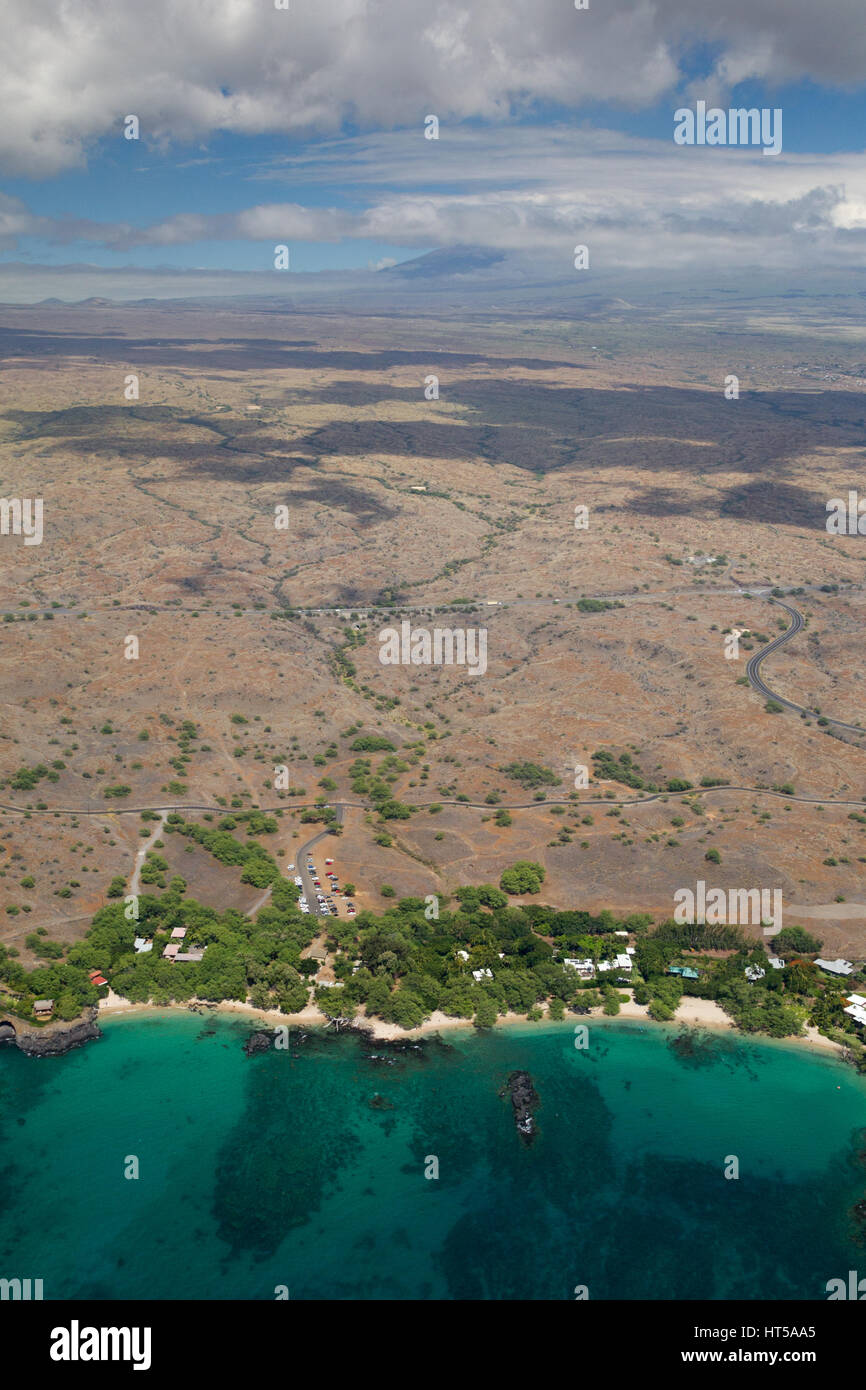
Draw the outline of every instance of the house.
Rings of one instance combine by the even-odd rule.
[[[180,949],[180,943],[176,942],[171,942],[165,946],[165,947],[162,953],[164,959],[174,960]]]
[[[690,979],[697,980],[699,977],[699,972],[692,967],[684,966],[668,966],[666,973],[679,976],[685,979]]]
[[[858,994],[852,994],[847,1001],[847,1006],[843,1011],[853,1018],[855,1022],[862,1026],[866,1026],[866,996],[862,996]]]
[[[769,963],[772,968],[777,970],[785,968],[785,960],[777,956],[769,956]]]
[[[753,965],[746,967],[744,972],[747,979],[751,982],[755,982],[765,977],[766,971],[760,966]]]
[[[622,937],[627,939],[629,935],[629,932],[625,930],[617,930],[612,934],[617,937]]]
[[[136,937],[134,941],[134,949],[136,953],[145,953],[151,951],[153,948],[153,941],[142,937]]]
[[[855,966],[846,960],[839,958],[831,961],[820,958],[816,958],[815,964],[824,971],[839,976],[847,976],[853,974],[855,970]]]
[[[185,927],[177,927],[172,930],[171,935],[171,940],[182,940],[186,936],[187,930]]]
[[[97,987],[107,986],[109,981],[97,970],[89,971],[89,977],[91,984]]]
[[[54,1005],[53,999],[48,999],[44,1000],[38,1000],[34,1002],[33,1009],[34,1015],[38,1018],[48,1018],[53,1011]]]
[[[631,971],[632,967],[632,960],[631,955],[623,953],[616,955],[613,961],[601,961],[598,966],[599,972],[609,971],[613,969],[620,969],[626,971]]]
[[[469,954],[466,950],[458,949],[456,953],[458,957],[464,962],[468,962],[469,958]]]
[[[181,962],[194,962],[203,959],[204,948],[193,948],[187,952],[178,952],[174,955],[173,960]]]
[[[576,970],[582,979],[591,979],[595,973],[595,965],[591,958],[580,959],[574,958],[564,958],[563,964]]]
[[[473,977],[477,982],[485,978],[493,978],[493,973],[491,969],[487,968],[481,968],[472,972]]]

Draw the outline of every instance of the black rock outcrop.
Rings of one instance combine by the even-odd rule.
[[[540,1098],[535,1090],[530,1073],[523,1071],[515,1071],[510,1074],[500,1096],[510,1095],[516,1128],[523,1142],[528,1145],[532,1143],[537,1135],[534,1114],[541,1104]]]

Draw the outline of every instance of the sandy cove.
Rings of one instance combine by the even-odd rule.
[[[165,1006],[132,1003],[109,990],[107,997],[99,1002],[99,1017],[157,1011],[161,1007],[188,1009],[191,1005],[216,1012],[240,1014],[275,1025],[306,1028],[326,1025],[329,1019],[314,1004],[308,1005],[303,1011],[288,1015],[276,1010],[262,1010],[242,1001],[222,1001],[216,1004],[210,1001],[193,999],[184,1004]],[[355,1019],[376,1041],[394,1041],[457,1029],[472,1030],[471,1020],[448,1016],[437,1010],[417,1028],[406,1030],[380,1019],[366,1017],[362,1006]],[[714,1000],[683,997],[672,1022],[692,1027],[737,1031],[732,1020]],[[618,1015],[607,1017],[599,1006],[583,1017],[606,1023],[621,1019],[638,1020],[652,1024],[647,1005],[640,1005],[631,998],[622,1004]],[[819,1033],[815,1027],[807,1026],[804,1036],[780,1040],[839,1055],[845,1052],[844,1047]],[[495,1027],[534,1026],[524,1015],[511,1012],[498,1017]]]

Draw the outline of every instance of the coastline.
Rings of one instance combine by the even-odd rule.
[[[649,1017],[648,1006],[639,1004],[632,999],[622,1004],[618,1015],[607,1016],[600,1006],[583,1015],[572,1015],[556,1022],[566,1023],[590,1019],[594,1022],[615,1023],[619,1020],[639,1021],[663,1028],[672,1025],[733,1032],[742,1038],[753,1037],[757,1040],[782,1042],[833,1055],[842,1060],[846,1051],[845,1047],[824,1036],[810,1025],[802,1036],[777,1039],[740,1032],[733,1021],[715,1001],[693,997],[684,997],[669,1024],[659,1024]],[[99,1003],[98,1020],[159,1012],[165,1009],[242,1015],[274,1026],[280,1024],[293,1028],[314,1028],[328,1026],[329,1019],[313,1003],[296,1014],[284,1014],[277,1010],[263,1010],[243,1001],[228,1000],[217,1002],[194,999],[181,1004],[163,1005],[130,1002],[109,990],[108,996]],[[373,1041],[396,1042],[454,1030],[475,1031],[471,1020],[448,1016],[437,1010],[415,1028],[407,1030],[378,1018],[368,1018],[361,1009],[351,1024],[357,1030],[366,1032]],[[531,1022],[525,1015],[511,1012],[498,1017],[493,1027],[533,1027],[554,1022],[546,1015],[536,1022]]]

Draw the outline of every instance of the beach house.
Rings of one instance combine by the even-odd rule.
[[[826,972],[839,976],[847,976],[853,974],[855,970],[855,966],[846,960],[840,958],[833,960],[826,960],[818,957],[815,961],[815,965]]]
[[[861,1026],[866,1026],[866,997],[858,994],[851,994],[847,1000],[847,1007],[845,1007],[844,1012],[853,1018],[856,1023]]]
[[[612,961],[600,961],[598,967],[599,972],[604,972],[616,969],[626,971],[631,971],[632,967],[632,958],[633,950],[628,950],[628,953],[617,954]]]
[[[593,960],[589,958],[582,959],[578,958],[564,958],[563,964],[577,971],[577,972],[582,979],[592,979],[595,973],[595,966]]]

